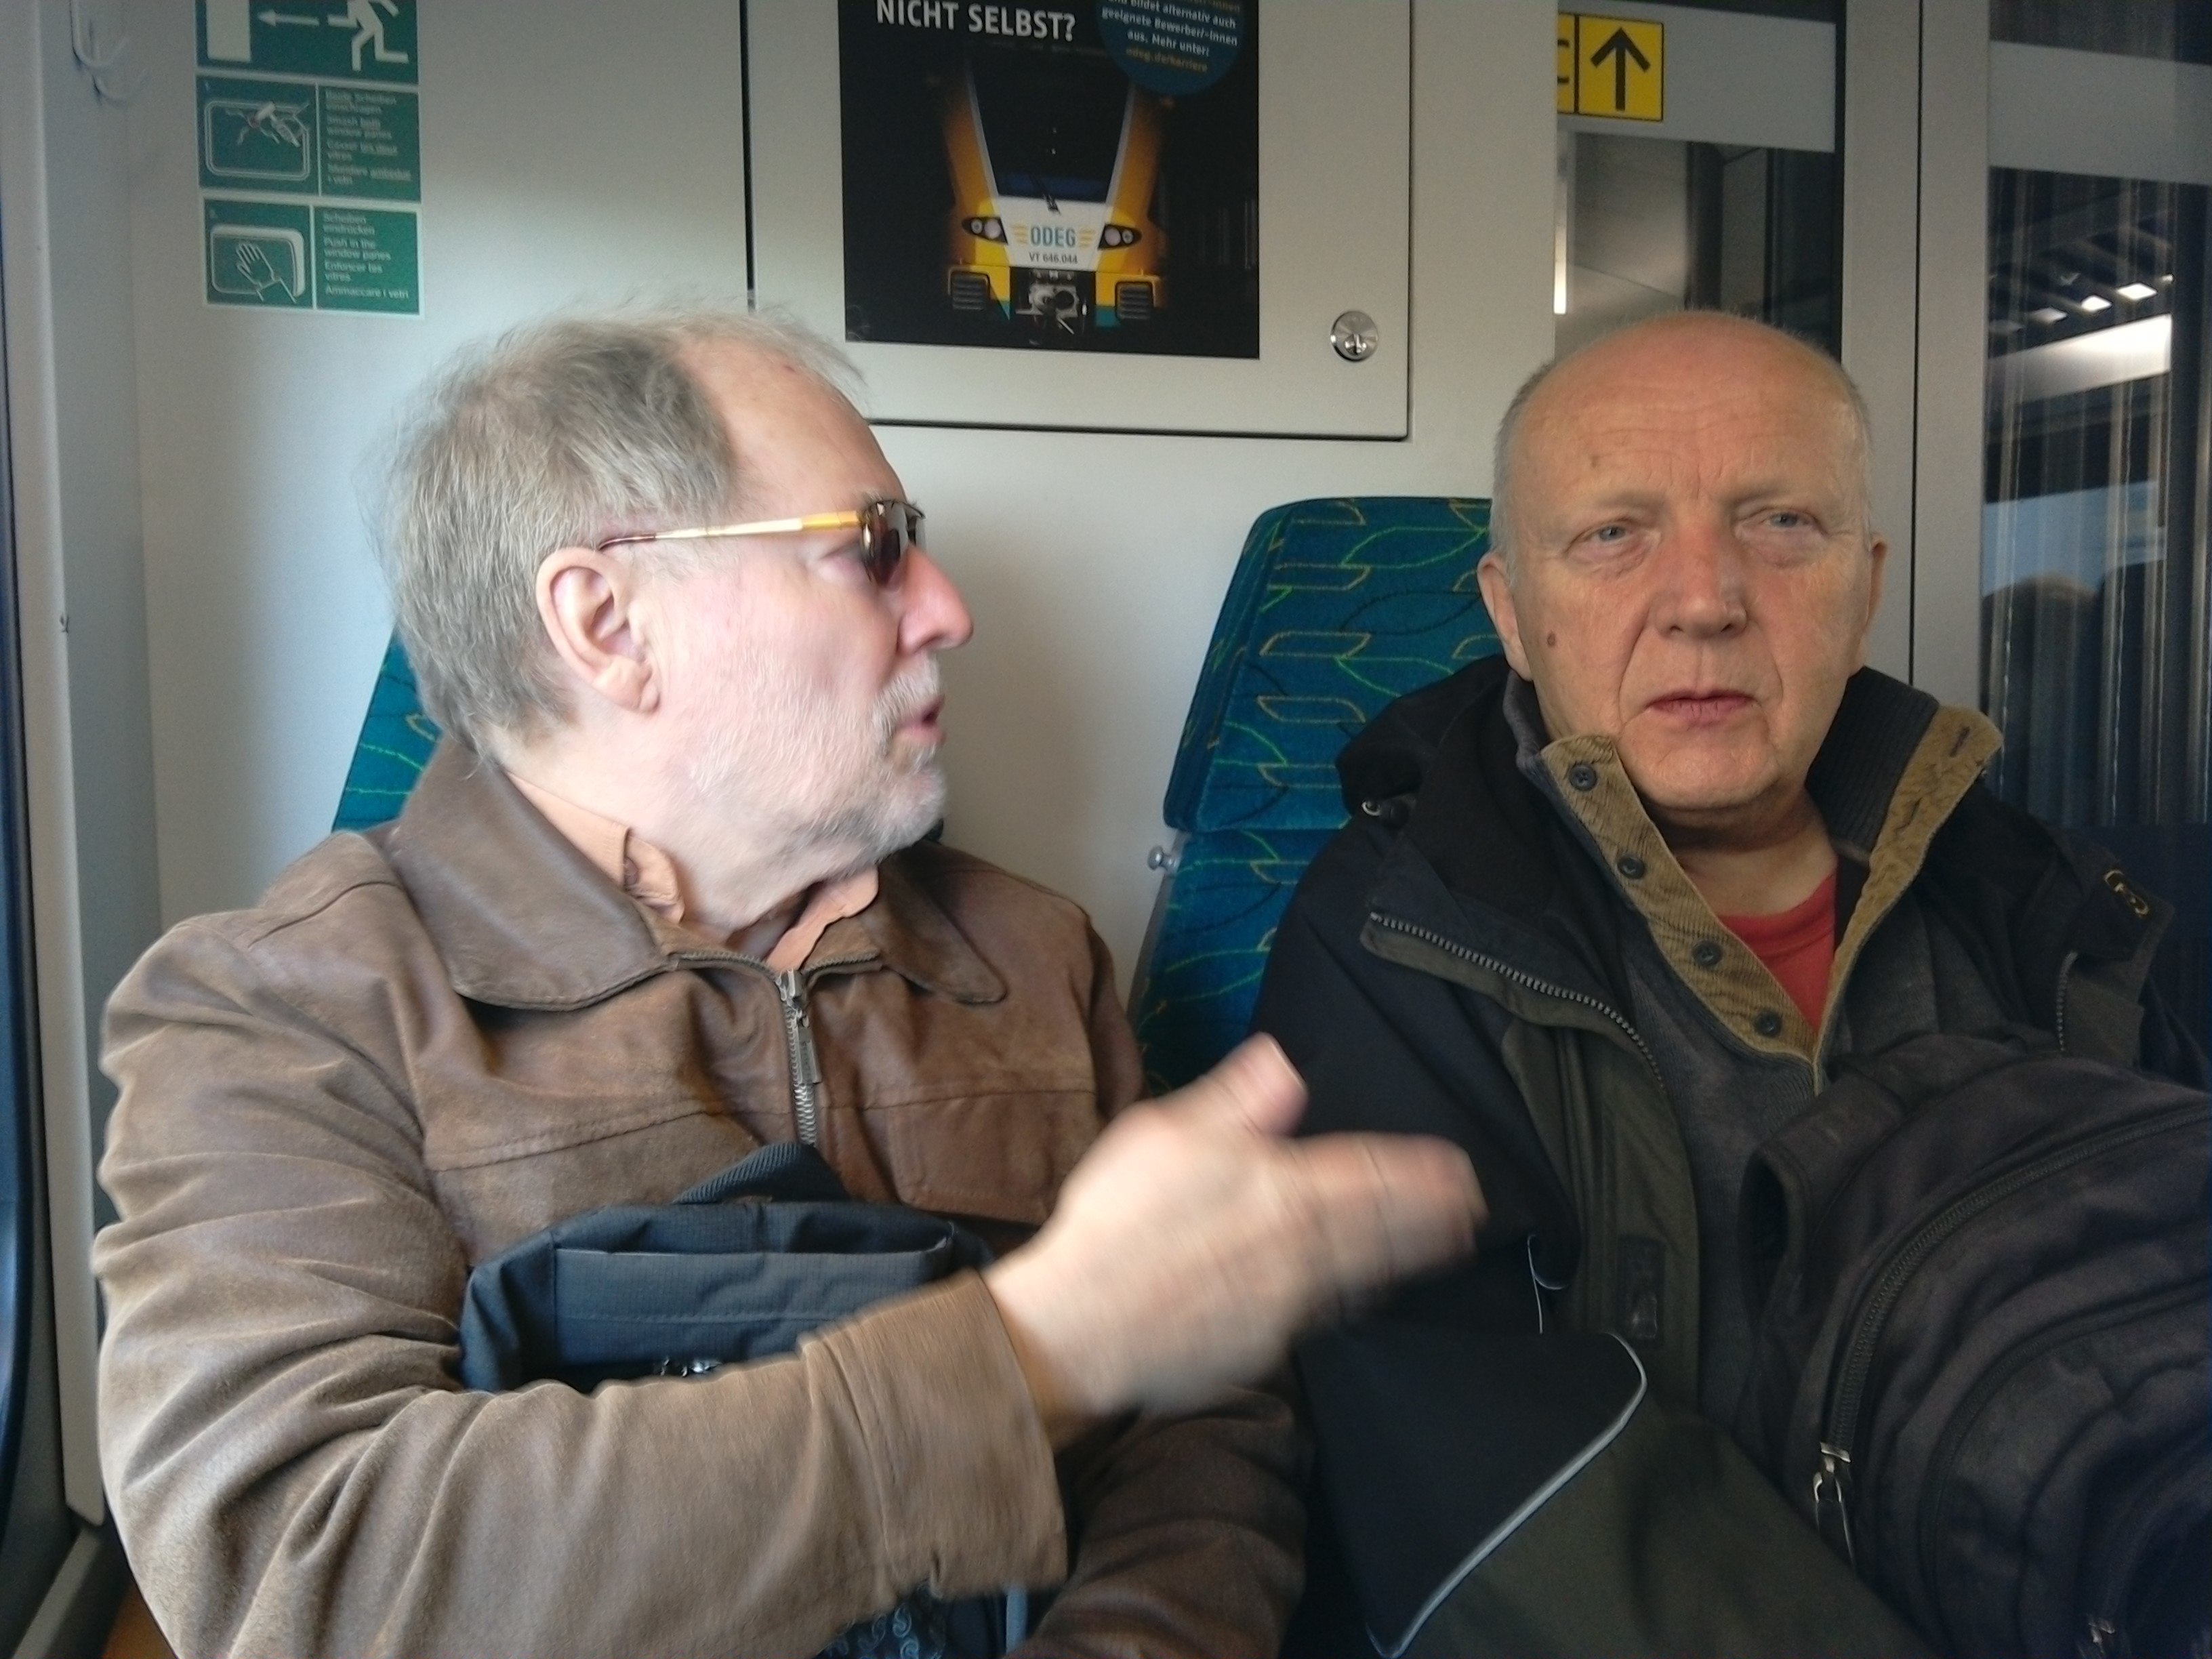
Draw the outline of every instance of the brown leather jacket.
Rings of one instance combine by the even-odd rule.
[[[490,767],[449,743],[392,826],[331,838],[280,877],[257,909],[186,921],[149,951],[110,1004],[106,1065],[122,1089],[101,1175],[121,1213],[94,1251],[110,1312],[100,1373],[103,1468],[130,1556],[159,1620],[183,1655],[804,1655],[924,1582],[945,1596],[1067,1581],[1025,1654],[1271,1656],[1297,1584],[1302,1516],[1288,1413],[1267,1395],[1241,1395],[1204,1413],[1116,1425],[1054,1462],[987,1289],[971,1274],[867,1312],[778,1358],[694,1379],[477,1395],[454,1381],[456,1317],[470,1266],[553,1221],[605,1203],[664,1200],[765,1140],[791,1139],[806,1029],[819,1060],[819,1146],[855,1194],[974,1218],[1005,1237],[1044,1219],[1060,1182],[1139,1076],[1103,949],[1078,907],[969,856],[924,845],[888,860],[875,903],[830,927],[792,981],[655,919],[605,879]]]

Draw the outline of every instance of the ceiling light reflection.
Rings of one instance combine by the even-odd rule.
[[[2172,318],[2158,316],[2100,329],[1993,357],[1988,367],[1991,398],[2002,401],[2022,402],[2079,392],[2170,372]]]

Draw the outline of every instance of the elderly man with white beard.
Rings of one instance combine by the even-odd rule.
[[[102,1174],[121,1214],[96,1251],[111,1313],[100,1370],[104,1467],[127,1548],[155,1616],[183,1654],[931,1652],[928,1633],[870,1626],[918,1590],[949,1599],[1011,1584],[1060,1589],[1023,1654],[1270,1656],[1301,1579],[1297,1441],[1281,1402],[1250,1390],[1297,1327],[1385,1279],[1465,1250],[1481,1203],[1465,1157],[1439,1143],[1350,1137],[1286,1144],[1302,1091],[1264,1041],[1176,1098],[1130,1109],[1139,1068],[1103,945],[1073,904],[923,836],[942,811],[937,654],[969,637],[969,613],[921,543],[922,518],[807,337],[741,316],[690,314],[546,324],[469,357],[434,386],[398,446],[386,539],[400,628],[444,740],[395,823],[328,840],[283,875],[254,909],[184,923],[149,951],[110,1006],[107,1065],[122,1091]],[[662,1203],[763,1143],[811,1144],[854,1196],[955,1217],[1002,1249],[998,1260],[822,1329],[792,1353],[690,1377],[475,1393],[455,1376],[456,1322],[471,1268],[555,1223],[608,1204]]]

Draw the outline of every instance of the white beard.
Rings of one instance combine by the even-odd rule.
[[[753,819],[749,830],[773,829],[772,858],[813,872],[809,880],[826,879],[866,868],[921,837],[942,816],[947,788],[934,744],[901,744],[900,726],[939,696],[938,665],[933,657],[884,688],[861,730],[808,689],[754,663],[739,665],[736,678],[750,683],[754,706],[744,719],[724,721],[687,762],[688,781],[696,798],[726,800]]]

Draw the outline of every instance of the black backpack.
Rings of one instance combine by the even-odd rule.
[[[1760,1149],[1747,1170],[1742,1209],[1749,1302],[1759,1322],[1756,1358],[1735,1428],[1738,1440],[1868,1582],[1939,1647],[1958,1656],[2179,1656],[2212,1651],[2212,1393],[2209,1393],[2208,1101],[2204,1093],[2103,1062],[2060,1056],[2045,1036],[1917,1036],[1877,1057],[1850,1060],[1809,1111]]]
[[[902,1206],[853,1201],[835,1173],[810,1146],[784,1142],[766,1146],[662,1206],[611,1206],[575,1216],[523,1240],[474,1268],[467,1283],[460,1324],[459,1381],[467,1388],[499,1391],[550,1378],[586,1392],[609,1380],[705,1375],[726,1364],[789,1352],[805,1334],[885,1299],[993,1260],[988,1246],[957,1224]],[[1029,1601],[1018,1590],[943,1605],[919,1591],[883,1616],[848,1631],[824,1652],[835,1656],[939,1651],[956,1659],[995,1659],[1025,1635]]]

